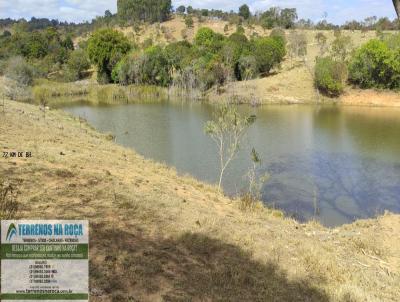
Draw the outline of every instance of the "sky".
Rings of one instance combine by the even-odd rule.
[[[195,8],[208,8],[221,9],[227,11],[233,10],[237,11],[238,7],[245,3],[249,6],[252,12],[261,11],[265,10],[272,6],[289,7],[296,7],[300,18],[309,18],[315,21],[320,21],[326,12],[328,21],[337,24],[341,24],[348,20],[363,20],[365,17],[372,16],[395,18],[395,16],[392,0],[172,0],[173,6],[178,7],[179,5],[192,6]],[[0,0],[0,18],[10,18],[17,19],[22,18],[29,19],[33,16],[72,22],[89,21],[96,16],[103,15],[105,10],[109,10],[114,13],[116,12],[116,4],[117,0]]]

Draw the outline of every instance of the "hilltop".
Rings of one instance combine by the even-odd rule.
[[[314,222],[302,224],[283,216],[281,212],[259,206],[253,211],[239,210],[239,201],[230,199],[217,192],[215,187],[178,174],[174,169],[143,158],[131,150],[116,145],[110,136],[97,132],[84,122],[61,111],[53,110],[46,113],[46,119],[37,106],[7,101],[5,105],[6,115],[0,115],[0,144],[3,151],[32,151],[33,158],[0,158],[0,173],[19,190],[18,200],[21,204],[20,218],[90,219],[90,283],[91,301],[335,301],[397,301],[400,291],[400,246],[397,240],[400,226],[400,216],[388,213],[375,219],[364,220],[332,229],[326,228]]]

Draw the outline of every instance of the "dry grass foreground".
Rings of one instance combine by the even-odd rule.
[[[364,220],[334,229],[327,229],[315,223],[301,224],[280,216],[278,212],[261,208],[253,212],[243,212],[238,209],[238,202],[218,194],[215,188],[188,177],[178,176],[173,169],[143,158],[131,150],[119,146],[85,124],[61,111],[48,111],[45,119],[37,106],[6,101],[6,115],[0,114],[0,151],[31,151],[34,158],[0,158],[0,176],[5,177],[18,186],[23,210],[20,214],[21,218],[89,219],[90,223],[90,283],[91,301],[344,301],[398,301],[400,294],[400,219],[398,215],[388,214],[376,219]]]

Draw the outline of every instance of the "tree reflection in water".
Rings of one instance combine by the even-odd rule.
[[[352,221],[356,219],[370,217],[382,213],[386,210],[400,212],[400,164],[393,164],[372,159],[333,153],[313,153],[308,160],[303,157],[283,158],[263,168],[272,176],[270,180],[263,188],[263,198],[268,204],[277,205],[298,220],[303,221],[315,218],[324,224],[331,226]]]

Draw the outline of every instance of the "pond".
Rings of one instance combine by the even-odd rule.
[[[223,183],[224,192],[231,195],[239,194],[246,189],[247,183],[245,176],[251,164],[250,152],[254,146],[262,160],[262,165],[258,172],[261,176],[268,172],[270,177],[262,188],[262,199],[267,205],[284,210],[287,214],[301,221],[316,219],[327,226],[334,226],[353,221],[359,218],[373,217],[387,211],[400,212],[400,109],[359,107],[295,105],[287,106],[272,105],[254,108],[242,105],[238,110],[244,114],[255,114],[258,118],[248,131],[238,155],[226,172]],[[83,117],[98,130],[115,134],[117,143],[134,149],[144,156],[174,167],[182,174],[189,174],[200,180],[216,184],[218,177],[218,157],[216,147],[210,138],[205,135],[203,129],[204,123],[212,118],[213,106],[208,104],[190,103],[157,102],[158,103],[105,106],[91,106],[80,104],[63,109],[77,116]]]

